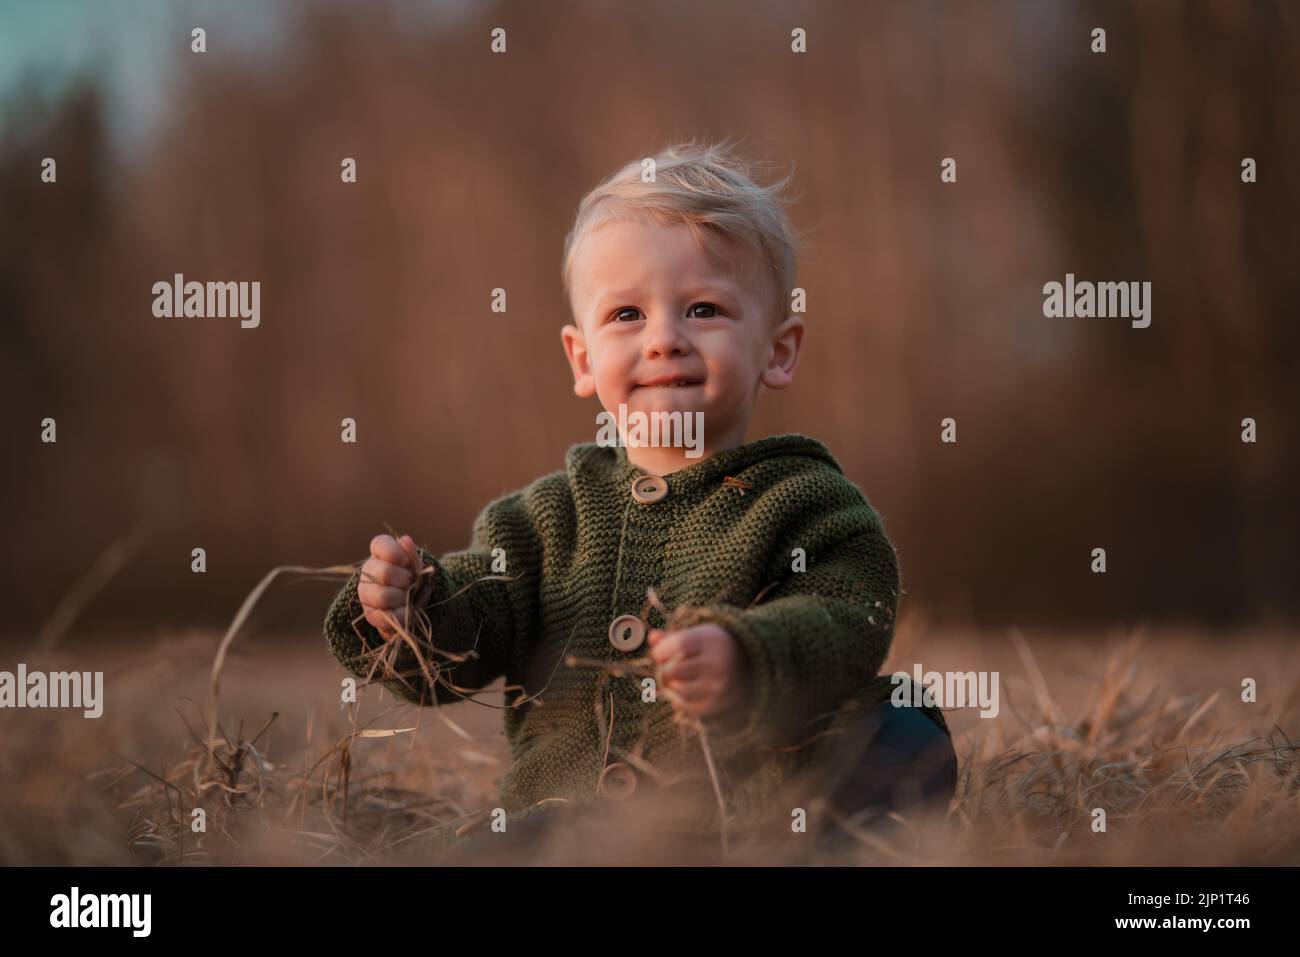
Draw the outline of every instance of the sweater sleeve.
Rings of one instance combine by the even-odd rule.
[[[853,501],[837,495],[839,503],[829,508],[807,505],[808,518],[781,540],[776,559],[784,568],[783,577],[750,608],[719,604],[696,608],[682,619],[684,626],[705,622],[717,623],[736,638],[748,660],[749,698],[747,713],[707,724],[712,744],[723,755],[755,745],[798,740],[811,734],[814,721],[866,691],[883,665],[889,649],[898,599],[899,580],[896,554],[876,513],[858,492]],[[806,571],[793,571],[791,553],[796,546],[805,549]]]
[[[434,567],[427,584],[412,591],[429,621],[432,647],[420,640],[420,651],[434,679],[432,703],[451,703],[487,685],[505,673],[516,647],[536,633],[542,546],[525,489],[492,502],[475,519],[469,548],[436,556],[422,548],[416,548],[424,565]],[[357,595],[362,573],[359,566],[331,604],[323,626],[331,652],[347,669],[360,677],[383,678],[382,667],[371,670],[384,640],[364,616]],[[397,676],[382,682],[394,694],[418,704],[430,704],[429,683],[410,645],[403,644],[391,669]],[[505,572],[493,569],[494,557],[505,560]],[[417,639],[422,633],[418,623],[407,630]]]

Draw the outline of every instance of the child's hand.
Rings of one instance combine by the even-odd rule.
[[[662,683],[677,696],[673,706],[692,717],[732,716],[743,710],[748,698],[748,660],[741,646],[729,632],[717,624],[705,623],[675,631],[649,630],[650,657],[661,665]]]
[[[395,632],[387,616],[391,614],[403,627],[407,627],[406,616],[407,591],[413,583],[421,563],[412,538],[408,535],[401,536],[400,541],[389,535],[377,535],[370,543],[371,557],[362,565],[362,574],[357,594],[365,613],[365,619],[387,639]]]

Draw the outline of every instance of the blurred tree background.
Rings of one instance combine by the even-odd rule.
[[[950,622],[1082,625],[1139,618],[1224,623],[1296,614],[1298,345],[1297,190],[1300,7],[1285,2],[925,3],[561,0],[550,2],[171,4],[120,2],[0,5],[0,367],[6,450],[2,483],[7,636],[31,636],[114,542],[140,545],[86,609],[77,631],[224,624],[265,571],[281,563],[320,566],[357,561],[386,522],[440,552],[466,545],[472,519],[489,500],[561,467],[569,444],[594,440],[596,401],[576,399],[558,335],[568,317],[558,275],[562,243],[582,194],[617,166],[681,139],[739,136],[774,175],[794,165],[792,221],[808,236],[798,280],[808,291],[809,331],[796,385],[762,399],[749,438],[795,430],[823,439],[880,512],[902,560],[905,607]],[[1070,272],[1080,280],[1152,282],[1152,321],[1044,318],[1042,286]],[[153,317],[153,282],[186,279],[262,282],[262,323]],[[269,613],[278,623],[317,628],[335,584],[284,588]],[[49,54],[61,41],[89,51],[76,70]],[[938,441],[943,417],[958,420],[958,444]],[[1107,548],[1108,574],[1089,572],[1092,548]],[[357,419],[358,444],[340,443],[342,417]],[[193,547],[207,549],[208,575],[190,573]],[[490,30],[508,30],[508,53],[490,53]],[[489,311],[492,288],[508,289],[508,313]],[[358,184],[340,183],[342,158],[357,159]],[[42,158],[58,160],[58,184],[40,182]],[[58,444],[41,444],[40,421],[57,419]],[[807,29],[808,54],[790,52],[792,28]],[[192,27],[206,28],[208,53],[190,52]],[[940,183],[942,158],[958,160],[957,183]],[[1259,421],[1259,442],[1240,442],[1245,416]],[[1242,184],[1241,160],[1255,158],[1260,181]],[[1096,26],[1107,29],[1107,52],[1089,51]]]

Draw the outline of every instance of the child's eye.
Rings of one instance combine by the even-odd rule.
[[[705,302],[699,302],[691,306],[688,310],[688,318],[712,318],[718,315],[718,307],[711,303]],[[608,319],[615,321],[635,321],[640,318],[640,310],[636,307],[622,307],[610,314]],[[701,316],[694,311],[701,308],[709,311]],[[630,313],[632,315],[624,315]]]

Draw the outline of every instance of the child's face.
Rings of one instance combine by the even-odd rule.
[[[589,231],[574,254],[571,279],[576,324],[563,327],[562,337],[575,378],[575,392],[582,397],[598,396],[604,409],[616,415],[621,402],[629,412],[703,412],[706,443],[711,450],[741,444],[759,386],[782,389],[792,381],[804,325],[799,316],[775,317],[770,282],[757,271],[753,257],[736,250],[734,267],[725,267],[727,249],[717,247],[725,265],[714,264],[698,247],[687,225],[668,226],[632,219],[612,219]],[[675,388],[654,383],[664,377],[677,377],[689,383]]]

